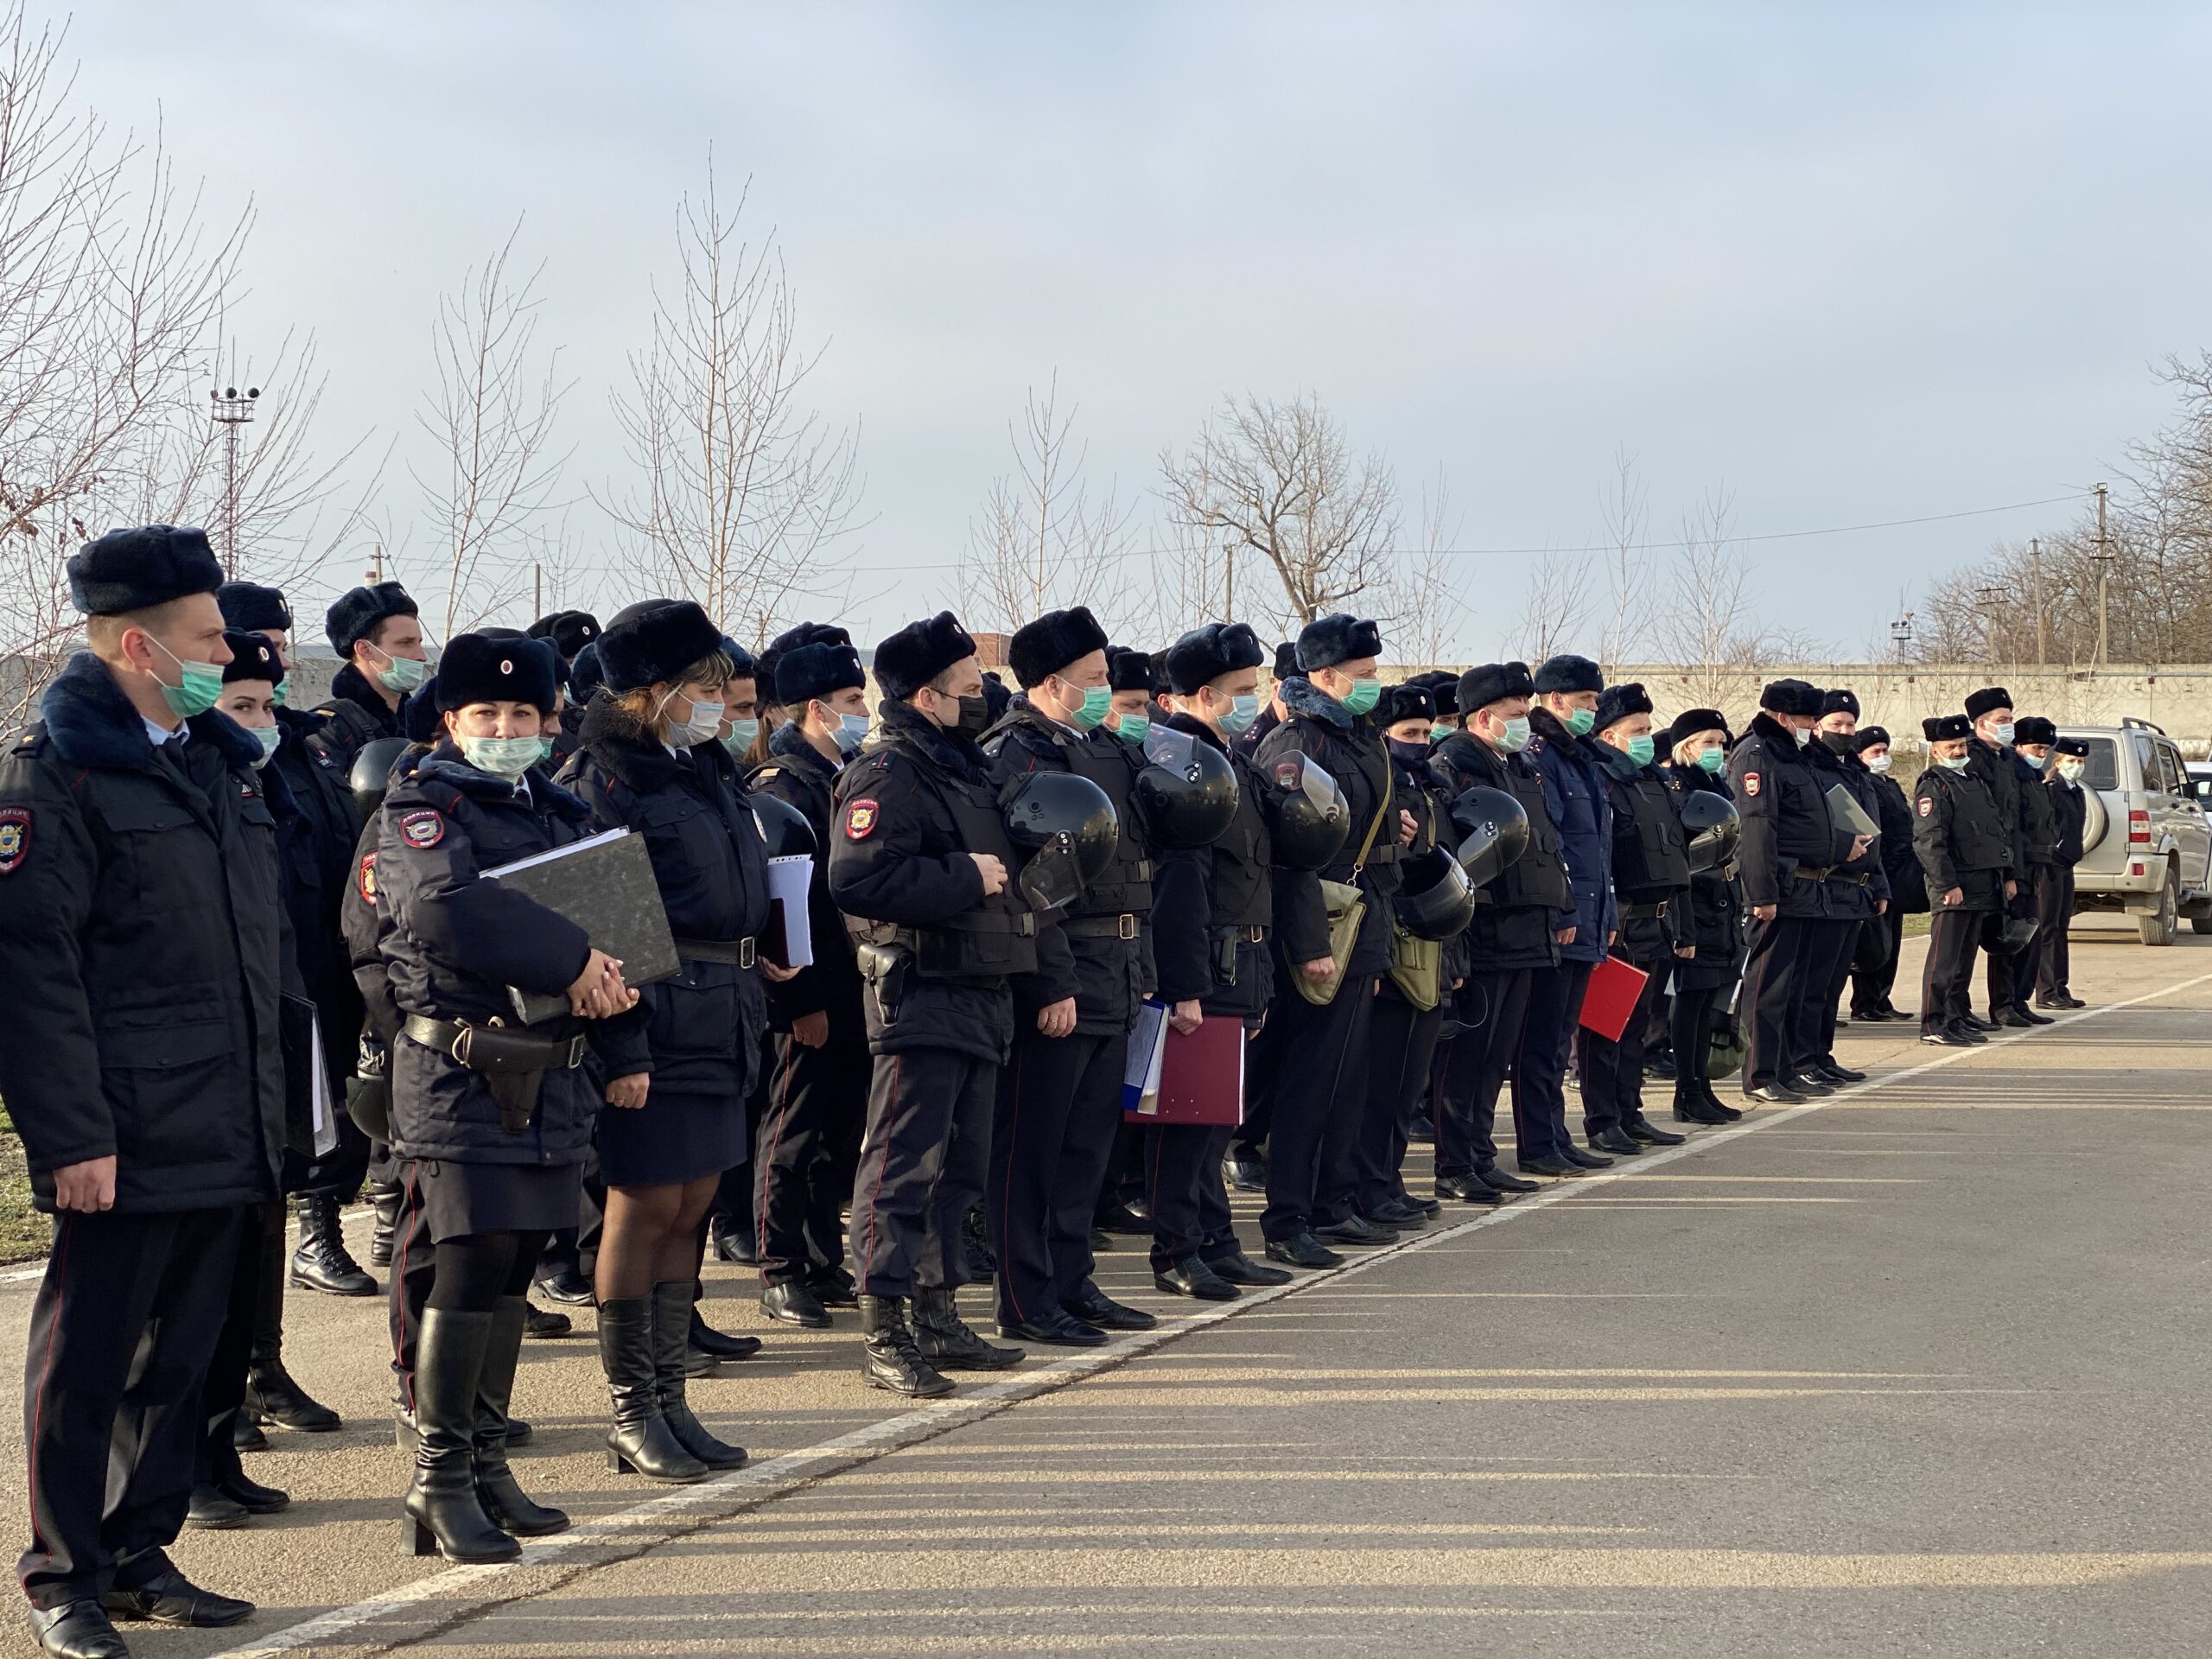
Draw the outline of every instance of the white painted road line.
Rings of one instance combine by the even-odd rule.
[[[682,1534],[746,1511],[806,1484],[996,1414],[1020,1402],[1068,1386],[1257,1307],[1363,1274],[1395,1259],[1567,1202],[1576,1194],[1635,1178],[1641,1173],[2033,1037],[2032,1030],[1998,1038],[1848,1086],[1835,1095],[1754,1116],[1579,1180],[1564,1181],[1468,1220],[1365,1254],[1358,1260],[1162,1324],[1157,1328],[918,1408],[721,1478],[664,1493],[547,1541],[525,1545],[519,1560],[505,1564],[454,1567],[260,1637],[213,1659],[264,1659],[349,1637],[361,1646],[367,1626],[420,1610],[429,1628],[451,1627],[490,1607],[536,1594],[598,1567],[637,1555]],[[2212,981],[2209,972],[2133,998],[2055,1017],[2052,1031],[2177,995]],[[568,1567],[550,1583],[524,1570]],[[412,1626],[391,1631],[394,1637],[420,1635]]]

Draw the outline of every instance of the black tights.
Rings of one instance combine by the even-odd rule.
[[[446,1312],[492,1313],[500,1300],[526,1294],[544,1237],[542,1233],[496,1232],[468,1235],[439,1241],[435,1249],[435,1277],[427,1306]]]
[[[699,1271],[702,1227],[721,1179],[718,1173],[685,1183],[607,1189],[604,1225],[595,1266],[595,1288],[600,1302],[649,1296],[658,1283],[694,1281]]]

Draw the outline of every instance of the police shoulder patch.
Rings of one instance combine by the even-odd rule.
[[[375,869],[377,854],[371,850],[360,858],[357,871],[357,888],[363,901],[372,908],[376,903],[376,889]]]
[[[403,839],[409,847],[420,850],[433,847],[442,841],[445,830],[444,818],[435,810],[419,810],[406,814],[400,819],[398,827]]]
[[[1756,797],[1761,792],[1762,784],[1761,774],[1756,771],[1751,771],[1745,773],[1743,781],[1745,791],[1748,796]]]
[[[848,839],[855,842],[865,839],[877,825],[879,812],[878,803],[873,799],[861,799],[854,802],[847,808],[845,831]]]
[[[1935,803],[1932,796],[1922,796],[1917,801],[1917,810],[1919,817],[1925,817],[1931,816]]]
[[[29,850],[33,823],[32,809],[24,805],[0,806],[0,875],[10,874],[24,862]]]

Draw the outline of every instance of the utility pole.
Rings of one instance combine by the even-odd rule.
[[[2047,666],[2047,630],[2038,538],[2031,538],[2031,557],[2037,632],[2037,664],[2039,670]]]
[[[243,395],[234,386],[211,390],[213,421],[225,429],[226,460],[226,481],[223,534],[226,575],[235,578],[238,573],[238,474],[243,426],[252,420],[254,402],[260,397],[259,388],[249,387]]]
[[[2101,482],[2094,486],[2097,520],[2095,562],[2098,567],[2098,617],[2096,662],[2101,668],[2108,663],[2108,579],[2111,557],[2107,531],[2107,486]]]
[[[376,543],[373,550],[372,563],[370,577],[372,584],[381,583],[384,579],[384,553],[380,543]]]
[[[543,616],[544,613],[543,600],[543,571],[542,563],[533,563],[533,619]]]

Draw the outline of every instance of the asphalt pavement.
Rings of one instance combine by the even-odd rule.
[[[528,1344],[518,1408],[540,1430],[516,1466],[528,1489],[583,1523],[504,1568],[457,1568],[404,1554],[397,1502],[405,1472],[383,1416],[382,1303],[293,1295],[288,1347],[300,1377],[349,1417],[335,1435],[283,1435],[250,1470],[295,1491],[289,1512],[233,1534],[188,1535],[175,1553],[196,1580],[263,1604],[252,1623],[226,1633],[133,1630],[138,1654],[379,1653],[403,1645],[467,1655],[1513,1652],[1536,1655],[2202,1653],[2212,1614],[2212,1469],[2199,1422],[2210,1387],[2202,1217],[2212,1198],[2212,939],[2153,950],[2086,918],[2075,937],[2075,989],[2096,1007],[1972,1052],[1923,1048],[1909,1026],[1852,1028],[1841,1054],[1873,1077],[1830,1102],[1776,1110],[1491,1212],[1459,1206],[1409,1244],[1221,1309],[1154,1295],[1136,1249],[1109,1255],[1108,1288],[1170,1322],[1095,1355],[1044,1358],[917,1408],[860,1386],[851,1319],[818,1336],[764,1325],[747,1273],[714,1274],[716,1322],[766,1335],[771,1351],[695,1389],[710,1426],[755,1449],[753,1468],[696,1488],[660,1489],[605,1469],[601,1395],[589,1340]],[[1,1363],[17,1372],[29,1285],[14,1284]]]

